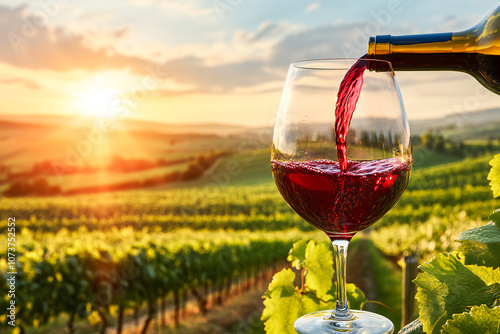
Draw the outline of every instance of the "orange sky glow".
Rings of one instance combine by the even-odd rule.
[[[367,12],[360,12],[358,4],[339,3],[335,6],[327,2],[315,1],[287,6],[282,0],[271,4],[260,1],[253,3],[243,1],[223,10],[210,1],[194,0],[184,2],[143,0],[111,1],[101,5],[93,0],[79,7],[69,1],[53,0],[46,5],[16,1],[0,1],[0,31],[6,38],[0,44],[4,51],[0,58],[0,98],[2,102],[0,115],[60,115],[82,117],[126,117],[170,123],[221,123],[266,126],[273,125],[289,63],[297,60],[330,57],[355,57],[362,56],[368,35],[386,33],[401,34],[456,30],[467,28],[496,2],[479,3],[475,1],[459,6],[446,15],[436,10],[422,22],[423,4],[404,3],[400,13],[381,22],[381,14],[387,5],[384,1],[366,3]],[[396,73],[410,119],[441,117],[449,114],[500,107],[498,97],[482,88],[475,80],[465,74],[436,72],[432,73]]]

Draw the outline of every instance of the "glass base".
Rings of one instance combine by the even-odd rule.
[[[336,320],[331,317],[333,310],[325,310],[305,315],[296,320],[294,326],[297,333],[302,334],[326,334],[339,333],[362,334],[392,334],[394,331],[394,326],[390,320],[378,314],[359,310],[350,310],[354,317],[352,320]]]

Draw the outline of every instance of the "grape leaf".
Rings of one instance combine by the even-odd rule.
[[[302,240],[293,244],[293,245],[291,249],[287,258],[288,261],[292,263],[292,266],[298,270],[299,270],[305,266],[306,256],[306,249],[308,244],[308,240]]]
[[[363,303],[365,303],[367,300],[364,293],[354,284],[350,283],[349,282],[346,286],[347,293],[348,305],[350,309],[360,310]],[[335,293],[331,295],[335,296]]]
[[[429,334],[438,334],[446,321],[451,318],[453,314],[464,312],[467,307],[484,304],[492,305],[500,295],[500,269],[494,270],[488,267],[466,266],[458,259],[456,253],[444,254],[439,254],[429,262],[419,266],[422,271],[415,281],[418,287],[416,298],[425,307],[421,308],[419,318],[424,327],[424,331]]]
[[[471,311],[453,315],[453,319],[448,321],[443,327],[442,333],[446,334],[479,333],[484,334],[495,334],[500,333],[500,307],[489,308],[489,307],[485,305],[472,307]]]
[[[474,264],[491,267],[495,269],[500,267],[500,228],[495,223],[491,222],[489,224],[463,232],[462,232],[457,240],[461,245],[459,251],[463,253],[465,257],[465,265]]]
[[[500,154],[498,154],[494,156],[494,157],[489,163],[492,167],[492,168],[489,173],[488,178],[491,181],[490,184],[491,187],[493,192],[493,196],[496,197],[500,196]]]
[[[490,286],[494,284],[499,284],[500,286],[500,269],[494,269],[489,267],[473,265],[466,265],[467,270],[468,269],[482,280],[486,285]]]
[[[305,263],[307,270],[305,282],[306,289],[313,291],[318,298],[326,302],[331,301],[336,294],[328,294],[332,287],[332,279],[334,274],[332,253],[325,243],[317,243],[314,241],[310,241],[307,245],[305,253],[306,259]]]
[[[291,269],[284,269],[275,275],[266,293],[264,302],[265,308],[262,315],[262,320],[265,324],[266,333],[271,334],[295,334],[294,325],[295,320],[301,316],[315,311],[321,308],[320,302],[313,294],[309,293],[302,294],[296,291],[294,284],[295,274]]]
[[[489,217],[494,223],[499,224],[500,224],[500,209],[497,210],[491,215]]]

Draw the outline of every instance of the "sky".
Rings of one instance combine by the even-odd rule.
[[[339,57],[358,57],[366,53],[368,37],[383,34],[402,35],[406,34],[457,31],[469,28],[498,2],[489,0],[452,1],[368,0],[347,1],[249,0],[109,0],[105,1],[47,0],[26,1],[0,0],[0,73],[0,115],[61,115],[81,117],[109,117],[119,115],[132,118],[169,123],[222,123],[255,126],[269,126],[274,122],[289,64],[297,60]],[[455,113],[500,107],[500,98],[483,87],[467,74],[450,72],[400,72],[396,74],[409,119],[440,117]]]

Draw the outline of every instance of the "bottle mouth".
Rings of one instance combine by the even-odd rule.
[[[369,38],[367,54],[367,56],[387,55],[391,54],[391,35],[377,35],[377,36]]]

